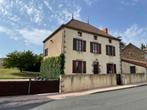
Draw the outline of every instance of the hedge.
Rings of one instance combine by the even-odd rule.
[[[41,67],[40,69],[41,75],[40,73],[41,78],[46,79],[58,79],[60,75],[60,74],[64,74],[64,54],[61,54],[60,56],[48,58],[43,60],[41,63]]]

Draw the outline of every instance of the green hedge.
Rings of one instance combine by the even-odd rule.
[[[60,75],[60,74],[64,74],[64,54],[61,54],[61,55],[57,57],[53,57],[49,58],[43,60],[41,64],[41,70],[40,68],[41,75],[40,73],[41,78],[46,79],[58,79]]]

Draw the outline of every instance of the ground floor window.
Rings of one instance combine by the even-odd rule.
[[[73,72],[74,73],[86,73],[86,61],[74,60],[73,61],[73,70],[72,68]]]
[[[108,63],[107,66],[107,73],[110,74],[116,73],[116,64],[114,64]]]
[[[130,66],[130,72],[131,74],[135,74],[136,72],[136,67],[134,66]]]
[[[100,73],[99,62],[94,62],[93,65],[93,73],[95,74],[99,74]]]

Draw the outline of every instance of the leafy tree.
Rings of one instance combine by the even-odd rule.
[[[10,68],[13,67],[17,67],[21,72],[24,71],[39,71],[40,69],[40,65],[42,58],[42,56],[40,55],[34,55],[31,51],[27,51],[21,52],[15,51],[13,52],[8,54],[6,58],[4,60],[4,67]]]

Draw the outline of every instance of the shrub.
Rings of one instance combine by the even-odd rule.
[[[61,54],[60,56],[48,58],[43,60],[41,64],[41,70],[40,68],[41,75],[40,73],[41,78],[46,79],[58,79],[60,75],[60,74],[64,74],[64,54]]]

